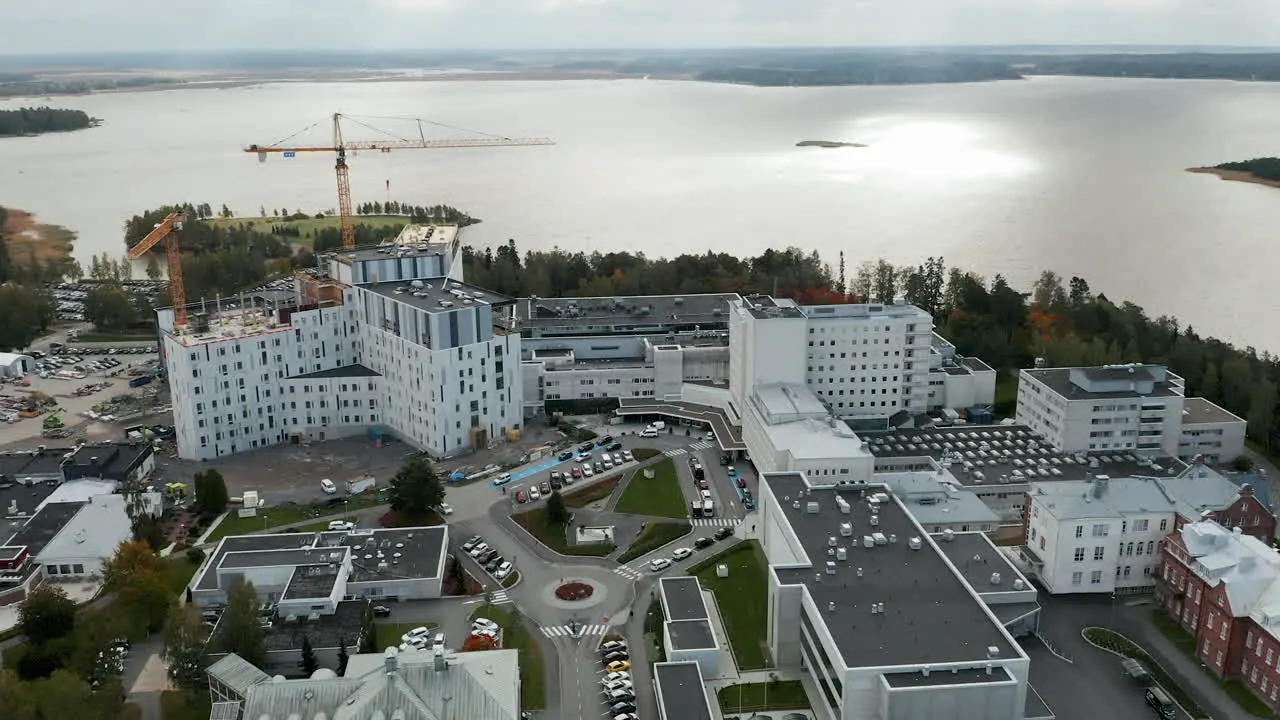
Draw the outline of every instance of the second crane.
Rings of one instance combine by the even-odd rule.
[[[355,247],[355,229],[346,151],[375,150],[386,152],[399,149],[434,149],[554,145],[554,141],[548,138],[512,138],[486,134],[482,137],[455,139],[427,139],[422,129],[423,123],[438,124],[418,119],[408,119],[417,123],[418,139],[393,136],[352,117],[336,113],[332,117],[332,144],[328,146],[306,145],[288,145],[289,141],[307,129],[271,145],[249,145],[244,152],[257,154],[260,161],[265,161],[269,154],[280,154],[288,158],[300,152],[336,152],[335,167],[343,249]],[[342,124],[344,119],[389,136],[386,140],[348,140],[344,138]]]

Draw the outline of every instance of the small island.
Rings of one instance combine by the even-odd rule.
[[[1280,187],[1280,158],[1274,157],[1262,157],[1249,160],[1224,163],[1210,167],[1187,168],[1189,172],[1217,175],[1221,179],[1230,181],[1247,182],[1275,187]]]
[[[867,147],[865,144],[857,143],[820,140],[805,140],[796,143],[796,147],[842,148],[862,148]]]
[[[63,132],[95,127],[101,124],[101,120],[91,117],[82,110],[60,109],[45,107],[37,108],[20,108],[16,110],[0,110],[0,137],[16,137],[33,136],[50,132]]]

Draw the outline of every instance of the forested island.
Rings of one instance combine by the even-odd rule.
[[[1280,188],[1280,158],[1272,157],[1262,157],[1244,161],[1228,162],[1209,167],[1188,168],[1189,172],[1213,174],[1225,180],[1256,183]]]
[[[17,136],[29,136],[52,132],[63,132],[83,129],[95,126],[101,121],[80,110],[60,109],[45,107],[36,108],[20,108],[16,110],[0,110],[0,137]]]
[[[818,140],[805,140],[796,143],[796,147],[813,147],[833,149],[838,148],[863,148],[867,146],[859,143]]]

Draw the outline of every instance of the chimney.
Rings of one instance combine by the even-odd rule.
[[[439,652],[434,655],[434,670],[437,672],[445,672],[448,668],[448,662],[444,652]]]
[[[1250,483],[1245,483],[1241,485],[1239,495],[1242,497],[1254,497],[1254,489]]]
[[[392,675],[397,672],[398,664],[398,649],[393,646],[386,649],[384,655],[384,664],[386,675]]]

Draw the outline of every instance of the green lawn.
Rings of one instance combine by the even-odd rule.
[[[516,615],[492,605],[482,605],[472,612],[471,619],[483,617],[494,621],[501,627],[504,648],[517,650],[519,654],[519,666],[521,685],[521,705],[523,711],[542,710],[546,704],[546,674],[542,652],[535,639]]]
[[[810,706],[801,681],[792,681],[737,684],[724,687],[718,691],[718,702],[723,713],[747,713],[765,711],[802,709],[807,711]]]
[[[166,585],[172,594],[182,594],[199,567],[199,563],[192,563],[183,551],[165,559],[165,565]]]
[[[565,505],[569,507],[579,508],[601,499],[608,497],[618,485],[621,479],[621,475],[615,475],[591,486],[563,494]]]
[[[692,532],[692,525],[687,522],[675,523],[651,522],[645,524],[644,528],[627,550],[616,559],[620,563],[624,563],[650,552]]]
[[[649,467],[655,473],[652,479],[645,477],[642,471],[636,472],[625,489],[615,508],[615,512],[683,519],[689,517],[689,506],[679,485],[679,480],[673,459],[667,459]]]
[[[658,449],[652,448],[635,448],[632,452],[635,461],[642,462],[657,456],[662,453]]]
[[[162,720],[208,720],[211,708],[210,699],[208,693],[190,693],[179,691],[162,691],[160,699]]]
[[[531,534],[540,542],[556,552],[567,555],[592,556],[604,556],[613,552],[617,546],[612,544],[572,546],[567,543],[565,526],[551,523],[547,517],[545,508],[535,508],[535,509],[513,515],[512,519]]]
[[[1213,676],[1209,675],[1244,710],[1255,717],[1272,718],[1276,715],[1244,685],[1236,680],[1221,680]],[[1177,623],[1161,610],[1155,610],[1152,615],[1153,622],[1159,631],[1190,658],[1200,664],[1196,654],[1195,638],[1181,628]]]
[[[1194,718],[1204,718],[1208,717],[1191,698],[1150,656],[1145,650],[1122,635],[1106,628],[1096,627],[1088,627],[1083,630],[1084,638],[1094,644],[1140,662],[1148,669],[1155,680],[1171,697],[1178,704]]]
[[[376,650],[381,653],[388,647],[401,645],[403,635],[413,628],[424,626],[434,630],[439,625],[434,622],[374,622]]]
[[[514,586],[518,581],[520,577],[519,571],[513,570],[502,580],[500,584],[502,588],[509,588]]]
[[[369,492],[351,497],[346,504],[329,507],[309,505],[278,505],[259,509],[256,517],[240,518],[234,507],[208,537],[208,542],[215,542],[223,537],[237,535],[261,533],[275,527],[311,520],[316,517],[340,516],[347,512],[372,507],[382,503],[376,493]],[[310,523],[307,525],[315,525],[320,523]],[[322,524],[327,528],[327,521]]]
[[[321,218],[310,217],[300,220],[288,220],[277,217],[246,217],[225,219],[221,218],[211,219],[206,221],[223,227],[247,224],[256,232],[269,233],[273,225],[297,228],[300,237],[280,236],[287,240],[307,245],[311,244],[317,231],[332,228],[340,228],[340,217],[334,216]],[[354,221],[356,225],[366,225],[371,227],[404,226],[411,222],[407,216],[369,215],[367,216],[355,216]]]
[[[772,667],[767,652],[767,566],[762,549],[756,540],[738,544],[691,567],[686,573],[698,577],[703,588],[713,591],[727,633],[731,640],[733,653],[740,670],[754,670]],[[730,570],[727,578],[719,578],[715,570],[718,564],[726,564]]]

